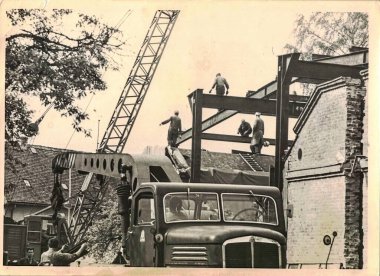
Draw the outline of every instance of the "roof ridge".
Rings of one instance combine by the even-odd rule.
[[[27,148],[32,148],[48,150],[63,152],[71,151],[76,152],[81,152],[79,151],[69,149],[59,148],[58,148],[47,146],[42,145],[26,144]]]

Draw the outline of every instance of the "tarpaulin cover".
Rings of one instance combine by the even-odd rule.
[[[269,186],[269,172],[253,172],[247,173],[242,171],[236,170],[223,170],[214,168],[210,168],[206,170],[201,168],[200,182],[205,183],[209,183],[232,184],[255,185],[265,186]]]

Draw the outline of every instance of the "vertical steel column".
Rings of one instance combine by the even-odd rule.
[[[192,122],[193,120],[192,131],[192,145],[191,154],[192,158],[191,163],[191,177],[190,181],[194,183],[200,183],[201,154],[201,146],[202,124],[202,116],[203,94],[203,89],[197,89],[193,94],[193,101],[192,105],[193,117]]]
[[[288,145],[288,129],[289,107],[289,88],[290,82],[286,76],[287,64],[287,56],[278,56],[278,73],[277,77],[276,120],[276,137],[275,160],[275,183],[278,188],[282,191],[283,187],[283,178],[282,174],[284,166],[284,160],[283,160],[285,151]]]

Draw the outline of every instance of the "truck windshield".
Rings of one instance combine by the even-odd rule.
[[[271,197],[263,195],[257,195],[253,193],[245,194],[224,193],[221,197],[222,197],[222,206],[223,210],[224,220],[230,222],[247,222],[269,224],[278,225],[276,202]]]
[[[183,192],[179,193],[169,193],[164,196],[164,208],[165,222],[194,221],[220,221],[220,216],[218,202],[218,195],[215,193],[208,193]]]

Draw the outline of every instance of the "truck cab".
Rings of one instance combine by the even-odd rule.
[[[174,183],[153,182],[140,184],[137,190],[133,193],[131,205],[131,222],[126,236],[127,250],[131,266],[188,267],[266,268],[284,268],[286,263],[286,237],[281,195],[277,187],[245,185],[192,183]]]

